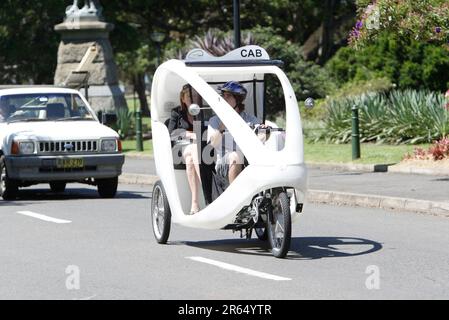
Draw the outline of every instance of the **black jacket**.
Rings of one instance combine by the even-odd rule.
[[[170,134],[176,129],[183,129],[189,131],[193,131],[193,126],[188,120],[188,115],[186,110],[182,110],[179,106],[173,109],[172,108],[171,113],[167,126]]]

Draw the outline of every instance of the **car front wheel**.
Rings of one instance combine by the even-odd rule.
[[[66,182],[54,181],[56,182],[52,182],[48,183],[50,184],[51,191],[57,193],[61,193],[65,191],[66,186]]]
[[[99,179],[96,180],[97,184],[97,188],[99,195],[103,198],[112,198],[116,195],[118,183],[118,177],[113,177],[115,178]]]
[[[5,200],[14,200],[17,196],[18,191],[18,187],[17,183],[13,180],[11,180],[8,176],[6,165],[4,160],[4,156],[0,156],[0,196]]]

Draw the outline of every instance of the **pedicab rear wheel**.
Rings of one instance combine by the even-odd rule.
[[[270,217],[268,218],[267,223],[268,236],[270,244],[272,248],[272,253],[275,257],[280,258],[284,258],[287,254],[289,250],[291,241],[291,216],[288,197],[286,193],[282,191],[278,195],[273,198],[273,204],[272,213]]]
[[[157,242],[160,244],[166,244],[169,237],[171,222],[171,213],[166,194],[161,181],[157,181],[153,188],[151,209],[153,232]]]

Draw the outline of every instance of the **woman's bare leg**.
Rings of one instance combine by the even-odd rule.
[[[195,169],[194,158],[193,154],[197,152],[192,152],[193,146],[194,145],[190,145],[185,148],[183,155],[185,160],[186,166],[186,170],[188,181],[190,188],[192,196],[191,201],[191,211],[196,212],[199,210],[199,204],[198,200],[199,194],[199,181],[197,173]]]
[[[189,149],[193,159],[193,162],[195,169],[199,182],[201,182],[201,178],[200,174],[198,157],[197,146],[196,144],[192,144],[188,146]]]

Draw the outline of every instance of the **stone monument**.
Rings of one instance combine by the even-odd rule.
[[[126,101],[123,93],[118,84],[117,68],[114,60],[112,48],[109,39],[109,34],[113,29],[114,25],[105,22],[102,13],[102,7],[98,0],[94,0],[84,1],[84,6],[80,8],[78,0],[75,0],[71,6],[67,7],[66,12],[66,16],[64,22],[55,26],[55,31],[61,34],[62,38],[58,50],[58,62],[54,80],[55,85],[63,85],[70,74],[75,70],[79,69],[80,63],[89,48],[96,47],[97,54],[91,63],[84,66],[82,71],[87,71],[89,75],[87,82],[89,86],[88,93],[89,101],[95,111],[115,112],[118,108],[126,107]]]

